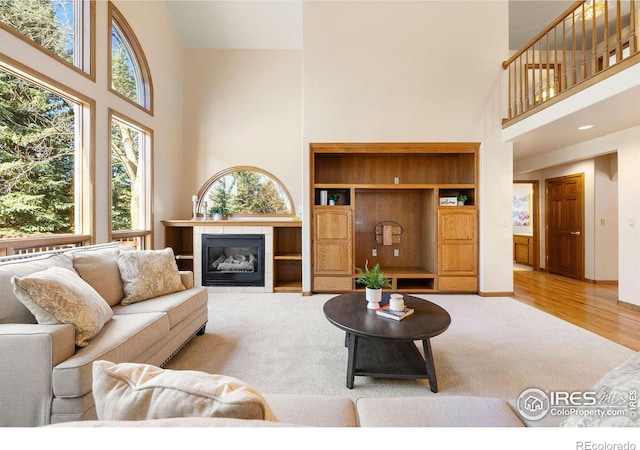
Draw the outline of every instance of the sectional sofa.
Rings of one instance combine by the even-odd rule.
[[[206,289],[194,287],[192,272],[179,272],[170,250],[137,251],[125,246],[106,244],[16,258],[0,258],[0,426],[37,426],[72,421],[96,419],[92,388],[92,363],[98,359],[120,362],[146,363],[162,366],[196,334],[203,331],[208,319]],[[75,320],[85,320],[87,311],[75,310],[70,320],[59,320],[60,310],[53,313],[33,302],[29,294],[51,276],[67,278],[88,292],[87,297],[95,298],[100,317],[80,331]],[[146,283],[135,283],[145,277],[140,271],[162,271],[146,277]],[[149,298],[136,297],[140,292],[161,292]],[[141,257],[154,257],[151,263]],[[122,272],[122,264],[126,264],[127,272]],[[17,282],[24,284],[24,288],[16,287]],[[50,302],[57,302],[57,293]]]

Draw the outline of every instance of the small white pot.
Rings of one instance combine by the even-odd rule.
[[[370,309],[377,309],[382,298],[382,289],[374,289],[367,287],[365,297],[368,303],[367,308]]]

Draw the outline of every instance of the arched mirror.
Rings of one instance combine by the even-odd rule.
[[[208,218],[218,214],[223,217],[234,216],[247,216],[264,215],[273,216],[292,215],[292,200],[290,194],[280,181],[270,173],[254,167],[243,167],[230,168],[216,174],[205,183],[198,195],[198,211],[206,212]]]

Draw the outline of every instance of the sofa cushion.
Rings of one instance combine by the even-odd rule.
[[[52,266],[74,269],[70,258],[63,254],[48,254],[30,257],[26,259],[11,260],[0,263],[0,323],[37,323],[36,319],[26,306],[18,299],[14,292],[13,286],[10,280],[14,276],[20,277],[44,270]]]
[[[80,276],[98,292],[107,302],[112,307],[120,303],[124,297],[124,287],[116,260],[116,248],[126,252],[127,248],[131,251],[132,247],[128,246],[111,246],[113,247],[83,249],[75,250],[68,253],[72,260],[73,266]]]
[[[595,394],[595,406],[574,406],[575,413],[569,416],[562,422],[561,426],[566,427],[640,427],[640,414],[638,414],[638,397],[640,389],[640,353],[636,353],[620,365],[610,371],[588,391]]]
[[[364,427],[523,427],[524,425],[505,400],[494,398],[475,397],[465,396],[439,396],[396,398],[360,398],[356,401],[359,426]]]
[[[52,378],[52,387],[55,397],[63,397],[68,398],[79,397],[91,392],[92,382],[92,365],[94,360],[105,359],[116,362],[145,362],[148,351],[155,343],[163,341],[170,332],[167,315],[163,313],[148,313],[144,314],[114,316],[94,338],[89,346],[81,348],[71,357],[54,367]]]
[[[112,308],[115,315],[130,314],[135,314],[151,312],[163,312],[167,313],[169,320],[170,328],[173,328],[184,320],[192,316],[194,312],[206,305],[207,299],[207,295],[195,295],[205,288],[193,288],[188,290],[178,292],[161,296],[141,302],[134,303],[129,305],[119,305]]]
[[[190,370],[169,370],[146,364],[123,363],[117,364],[107,361],[100,360],[93,363],[93,392],[98,420],[142,420],[178,417],[222,417],[243,419],[277,421],[265,399],[255,389],[239,380],[231,377]]]
[[[280,422],[310,427],[357,427],[357,422],[354,403],[350,398],[334,396],[318,395],[284,394],[264,394],[264,396]]]
[[[121,304],[126,305],[186,289],[181,282],[179,271],[171,247],[163,250],[151,250],[129,251],[116,250],[116,259],[123,283],[125,296]]]
[[[14,285],[14,291],[16,295],[34,315],[40,324],[50,324],[61,323],[72,324],[75,329],[75,344],[81,347],[87,346],[89,340],[95,336],[111,318],[113,314],[112,310],[103,298],[73,270],[60,267],[49,267],[51,268],[22,277],[15,276],[10,280]]]

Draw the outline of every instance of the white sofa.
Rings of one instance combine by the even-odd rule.
[[[120,302],[124,296],[124,288],[116,260],[117,245],[108,245],[92,246],[17,259],[0,257],[0,426],[37,426],[64,422],[95,419],[96,415],[92,393],[92,364],[94,360],[103,359],[115,362],[137,362],[162,366],[196,334],[203,332],[208,318],[206,289],[194,287],[192,272],[179,272],[184,290],[124,306]],[[21,277],[45,270],[53,266],[74,270],[107,301],[114,315],[85,347],[76,347],[74,326],[69,324],[39,325],[34,316],[15,295],[11,279],[14,275]]]

